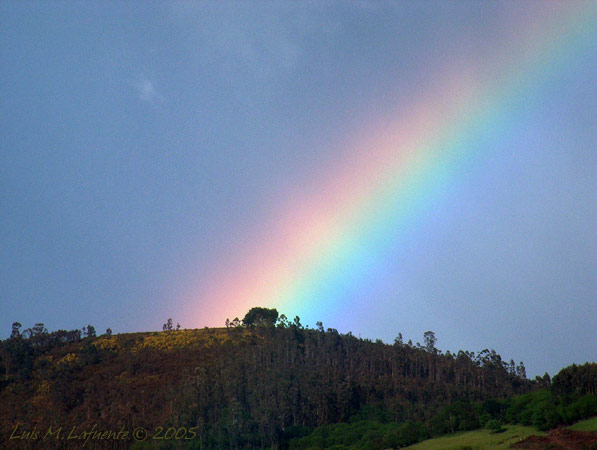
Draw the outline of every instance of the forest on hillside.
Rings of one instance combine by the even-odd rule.
[[[241,320],[226,320],[225,327],[190,330],[175,329],[169,320],[160,332],[97,335],[93,329],[48,332],[42,324],[22,332],[16,322],[10,338],[0,342],[0,409],[2,441],[26,448],[39,448],[31,437],[35,429],[40,439],[50,426],[70,430],[147,430],[146,439],[111,440],[109,448],[326,448],[318,435],[334,435],[329,426],[344,423],[344,437],[355,427],[367,428],[372,440],[366,448],[396,448],[434,435],[484,426],[498,427],[509,421],[545,427],[597,413],[597,365],[575,366],[565,369],[553,381],[547,376],[528,381],[523,365],[505,361],[494,351],[445,353],[437,349],[435,333],[425,332],[423,344],[404,343],[400,334],[392,345],[360,338],[318,325],[315,329],[304,328],[297,316],[292,322],[272,309],[254,308]],[[54,439],[52,433],[43,448],[76,448],[81,441]],[[86,448],[106,448],[103,441],[87,438]],[[321,443],[311,445],[309,438]]]

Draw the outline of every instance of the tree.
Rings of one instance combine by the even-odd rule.
[[[508,365],[508,367],[507,369],[509,374],[513,376],[517,375],[516,374],[516,367],[515,363],[513,359],[511,359]]]
[[[278,319],[277,326],[280,328],[288,328],[289,324],[287,317],[285,314],[281,314]]]
[[[37,337],[45,334],[49,334],[47,329],[44,325],[43,323],[36,323],[32,329],[32,335],[33,337]]]
[[[111,328],[107,328],[106,330],[106,334],[109,338],[112,334],[112,332]]]
[[[437,341],[437,339],[433,331],[426,331],[424,334],[425,350],[430,353],[435,353],[436,351],[435,345]]]
[[[496,433],[500,432],[504,430],[500,421],[496,419],[491,419],[485,424],[485,428],[492,431],[492,432]]]
[[[395,338],[394,343],[394,344],[398,346],[402,346],[403,344],[403,337],[401,332],[399,332],[397,337]]]
[[[21,325],[22,327],[21,323],[18,322],[14,322],[12,325],[12,329],[10,338],[16,338],[21,337],[20,331]]]
[[[321,321],[317,321],[319,322],[316,322],[317,330],[321,332],[325,332],[324,331],[323,323]]]
[[[89,325],[86,328],[87,333],[87,337],[96,337],[96,331],[94,327],[95,326]]]
[[[522,361],[521,361],[517,367],[516,368],[516,373],[518,377],[522,379],[526,379],[526,369]]]
[[[163,326],[163,331],[171,331],[173,328],[173,322],[171,318],[169,318],[165,324]]]
[[[543,389],[550,389],[551,387],[551,378],[550,376],[546,371],[543,377],[537,376],[536,376],[535,380],[536,384],[542,388]]]
[[[275,309],[271,309],[260,307],[252,307],[249,311],[245,316],[242,321],[244,326],[274,326],[278,317],[278,311]]]

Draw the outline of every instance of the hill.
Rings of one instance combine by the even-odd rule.
[[[398,340],[392,345],[340,334],[334,329],[304,329],[296,317],[295,322],[255,323],[223,328],[187,330],[81,337],[74,332],[61,331],[49,333],[43,328],[2,341],[0,348],[3,380],[0,384],[1,440],[25,448],[34,448],[43,439],[45,448],[72,448],[75,443],[87,442],[86,449],[110,441],[111,448],[128,448],[133,444],[132,433],[137,429],[147,430],[147,439],[162,448],[173,445],[177,448],[285,448],[292,439],[304,436],[317,427],[357,419],[399,423],[426,423],[438,433],[476,427],[491,399],[500,399],[530,391],[532,383],[520,376],[493,351],[486,350],[477,355],[462,351],[455,355],[437,350],[428,334],[425,347],[405,344]],[[115,436],[119,430],[128,433],[127,438]]]

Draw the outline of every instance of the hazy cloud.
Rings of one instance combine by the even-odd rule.
[[[144,76],[133,85],[137,91],[138,97],[141,101],[152,103],[163,101],[163,97],[156,89],[153,82]]]

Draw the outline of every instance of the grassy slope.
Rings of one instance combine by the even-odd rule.
[[[475,450],[489,450],[508,449],[511,443],[517,442],[522,438],[530,436],[531,434],[540,435],[545,435],[545,433],[539,432],[535,428],[518,425],[507,426],[507,431],[503,433],[493,434],[487,430],[478,430],[467,432],[456,433],[438,438],[427,440],[407,448],[413,450],[459,450],[469,447]],[[576,431],[597,431],[597,416],[593,418],[579,422],[569,428]]]
[[[508,449],[511,444],[531,435],[545,435],[534,428],[520,425],[512,425],[506,427],[507,431],[495,434],[488,430],[478,430],[467,432],[456,433],[433,439],[429,439],[407,448],[413,450],[460,450],[465,448],[477,450],[494,449]]]
[[[593,418],[582,421],[575,424],[570,427],[569,428],[576,431],[597,431],[597,417],[593,417]]]

